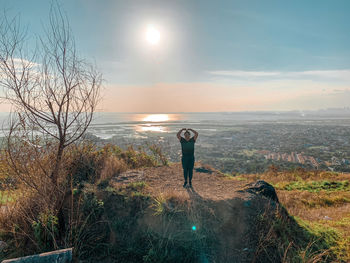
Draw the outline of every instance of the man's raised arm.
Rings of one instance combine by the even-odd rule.
[[[198,136],[198,132],[192,129],[187,129],[193,132],[194,134],[194,140],[196,141]]]
[[[181,140],[181,136],[180,136],[182,131],[187,129],[183,128],[182,129],[178,131],[177,136],[178,139]]]

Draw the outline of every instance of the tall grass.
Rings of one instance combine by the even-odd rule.
[[[264,180],[275,186],[280,201],[290,214],[295,217],[297,223],[313,235],[318,236],[320,240],[326,240],[326,244],[325,254],[321,251],[318,253],[309,251],[314,244],[308,246],[309,253],[304,252],[304,258],[302,262],[323,262],[322,259],[318,258],[318,254],[323,257],[327,254],[328,258],[332,255],[335,262],[350,262],[350,214],[349,210],[350,196],[349,174],[331,172],[327,171],[309,171],[302,169],[298,169],[286,171],[281,171],[277,168],[264,174],[242,175],[231,178],[234,180],[244,180],[248,183],[257,180]]]
[[[126,150],[114,145],[107,145],[101,148],[89,143],[81,143],[83,144],[70,146],[65,153],[58,180],[58,188],[52,188],[45,173],[45,166],[49,172],[51,152],[41,156],[43,162],[35,162],[25,174],[30,177],[16,177],[8,163],[4,152],[0,152],[0,179],[1,185],[0,204],[7,206],[6,213],[0,214],[0,239],[9,243],[8,249],[2,252],[2,257],[14,257],[43,252],[66,247],[75,247],[75,255],[85,257],[88,251],[97,254],[97,250],[91,248],[95,245],[99,246],[104,244],[106,236],[106,231],[99,231],[107,225],[102,216],[104,207],[99,198],[94,194],[96,186],[104,183],[108,185],[108,181],[129,169],[162,165],[155,156],[147,154],[144,149],[135,150],[131,145]],[[142,185],[129,186],[141,189]],[[26,155],[25,147],[21,154]],[[5,178],[14,178],[17,180],[9,180]],[[158,156],[163,153],[157,152]],[[87,190],[92,188],[92,192]]]

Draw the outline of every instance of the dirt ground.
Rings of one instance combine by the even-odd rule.
[[[242,188],[247,182],[243,182],[230,179],[224,176],[218,171],[208,166],[203,166],[200,162],[196,162],[193,173],[192,186],[192,191],[188,191],[188,188],[183,188],[184,178],[181,163],[173,163],[168,166],[145,168],[141,168],[127,171],[121,174],[117,177],[113,179],[114,183],[119,184],[127,184],[133,182],[143,181],[152,187],[152,191],[155,193],[174,191],[187,196],[192,192],[196,193],[200,197],[205,199],[218,200],[232,199],[237,195],[236,191]]]

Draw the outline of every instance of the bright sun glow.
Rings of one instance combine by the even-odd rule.
[[[146,32],[146,39],[149,44],[153,45],[157,45],[159,43],[160,39],[160,33],[158,29],[152,25],[148,25]]]
[[[169,118],[168,114],[151,114],[142,119],[142,121],[151,122],[159,122],[168,121],[169,119]]]

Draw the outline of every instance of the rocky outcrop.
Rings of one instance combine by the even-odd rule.
[[[276,202],[277,203],[279,203],[279,201],[275,190],[273,186],[270,184],[262,180],[259,180],[255,182],[247,185],[247,187],[244,191],[261,195],[266,197]]]

